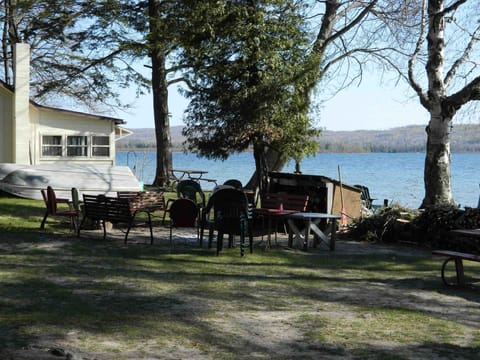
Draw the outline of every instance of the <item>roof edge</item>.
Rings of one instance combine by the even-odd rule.
[[[42,105],[38,103],[31,99],[28,101],[34,106],[38,108],[52,111],[56,111],[71,114],[83,116],[93,118],[97,118],[103,120],[113,121],[117,125],[122,125],[126,124],[126,121],[122,119],[107,116],[99,115],[83,112],[59,108],[50,106]],[[13,86],[6,83],[0,79],[0,86],[11,92],[13,94],[15,90]]]

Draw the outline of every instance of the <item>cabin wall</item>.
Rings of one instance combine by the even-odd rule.
[[[270,187],[269,191],[274,192],[285,192],[293,194],[309,194],[309,202],[307,211],[340,215],[342,211],[342,195],[343,197],[343,204],[347,214],[347,222],[351,222],[353,218],[357,218],[361,216],[361,190],[349,185],[342,184],[342,194],[340,190],[340,182],[327,177],[316,175],[269,172]]]
[[[40,108],[34,121],[37,135],[35,138],[35,160],[37,164],[60,163],[87,163],[103,165],[114,165],[115,159],[115,140],[114,135],[115,125],[112,121],[95,118],[71,113]],[[87,153],[80,156],[73,156],[68,154],[68,137],[86,137],[86,145]],[[50,155],[44,153],[46,145],[42,142],[47,137],[61,137],[61,155]],[[102,145],[104,148],[108,148],[108,155],[94,155],[94,137],[108,137],[109,141],[108,146]]]
[[[337,183],[334,188],[333,201],[333,207],[331,213],[340,215],[342,211],[342,196],[343,198],[343,206],[345,210],[347,217],[347,223],[349,223],[355,218],[359,218],[361,215],[361,190],[353,188],[349,186],[341,186]]]
[[[13,96],[11,92],[4,88],[5,87],[0,86],[0,163],[13,163],[13,138],[12,117],[13,119],[12,108]]]

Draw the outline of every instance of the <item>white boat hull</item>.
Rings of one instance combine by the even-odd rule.
[[[40,190],[50,186],[54,189],[58,197],[66,198],[70,198],[72,188],[76,187],[80,195],[85,194],[103,194],[111,196],[115,196],[117,191],[140,191],[142,187],[137,178],[135,177],[130,168],[123,166],[81,165],[58,165],[54,164],[30,166],[23,166],[12,164],[0,164],[0,190],[20,197],[34,199],[42,199]]]

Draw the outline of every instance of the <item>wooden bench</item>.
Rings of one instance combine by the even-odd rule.
[[[474,254],[454,251],[444,250],[435,250],[431,253],[434,255],[443,256],[447,257],[442,266],[441,273],[442,280],[446,286],[458,285],[462,286],[465,285],[464,271],[463,264],[463,260],[473,261],[480,262],[480,256]],[[456,275],[456,283],[449,282],[445,275],[446,267],[450,261],[454,261],[455,265]]]
[[[153,233],[152,229],[150,209],[145,208],[132,208],[129,199],[125,198],[119,198],[109,197],[102,195],[88,195],[84,194],[83,199],[84,215],[80,226],[78,227],[77,236],[80,236],[80,230],[87,218],[93,221],[98,221],[102,223],[104,232],[103,239],[106,239],[106,222],[109,222],[113,224],[127,224],[127,229],[124,241],[126,244],[129,232],[134,223],[137,213],[141,212],[145,212],[148,217],[147,224],[149,224],[151,244],[153,244]]]
[[[129,200],[130,204],[130,208],[133,210],[140,209],[144,211],[148,210],[151,213],[158,211],[163,211],[162,224],[165,224],[166,215],[169,211],[169,206],[171,204],[165,201],[164,191],[147,191],[145,192],[117,192],[117,198],[125,198]]]
[[[447,257],[442,266],[441,274],[443,282],[447,285],[465,285],[463,262],[463,260],[473,261],[480,262],[480,255],[464,252],[453,251],[447,250],[434,250],[431,254]],[[480,239],[480,228],[475,229],[454,229],[449,232],[453,235],[468,237],[476,239]],[[447,280],[445,275],[447,263],[451,261],[455,261],[456,277],[456,282],[452,283]]]

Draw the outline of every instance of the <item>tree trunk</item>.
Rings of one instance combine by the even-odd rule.
[[[439,116],[432,116],[426,131],[428,136],[424,172],[425,197],[422,203],[421,208],[440,205],[450,205],[454,204],[451,188],[451,180],[450,165],[451,161],[450,150],[450,138],[451,118]]]
[[[444,31],[445,22],[443,12],[444,0],[429,0],[428,5],[428,33],[427,37],[428,47],[428,60],[426,66],[429,86],[427,107],[431,116],[427,130],[427,146],[424,173],[425,197],[422,203],[421,208],[439,205],[448,205],[453,204],[451,188],[450,158],[450,131],[452,124],[452,118],[455,111],[451,109],[446,98],[446,93],[443,72],[445,54]]]
[[[279,154],[277,151],[271,148],[265,149],[265,146],[254,146],[254,155],[256,170],[245,187],[249,189],[254,190],[258,189],[261,196],[268,190],[268,171],[281,171],[285,165],[287,161],[287,159]]]
[[[158,0],[150,0],[149,5],[150,25],[152,34],[152,49],[150,54],[152,63],[152,85],[155,129],[157,154],[156,159],[156,172],[153,185],[158,186],[163,186],[168,182],[169,176],[168,170],[172,167],[171,138],[170,131],[168,101],[168,87],[166,65],[166,56],[161,44],[155,41],[156,37],[155,35],[159,30],[156,21],[161,21],[161,17]]]

